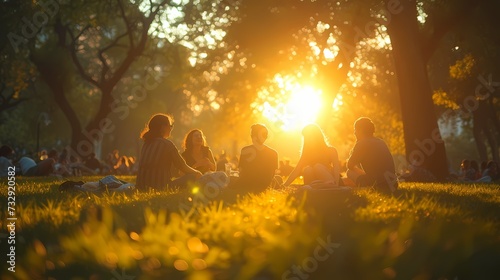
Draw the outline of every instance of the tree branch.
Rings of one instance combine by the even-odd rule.
[[[88,81],[88,82],[97,87],[100,87],[99,83],[95,80],[89,75],[86,72],[79,60],[77,56],[77,46],[76,42],[78,38],[79,37],[75,37],[71,31],[67,26],[63,26],[63,27],[67,33],[71,36],[71,41],[70,45],[65,47],[69,50],[73,62],[77,69],[77,70],[84,80]]]
[[[131,25],[127,17],[124,9],[123,4],[121,0],[117,0],[120,10],[120,12],[125,23],[126,27],[129,40],[129,42],[132,49],[134,46],[134,38],[133,33],[131,29]]]
[[[20,98],[15,101],[10,103],[2,103],[0,106],[0,112],[4,111],[5,110],[9,109],[16,106],[22,102],[29,100],[28,98]]]
[[[117,37],[107,46],[100,50],[99,49],[98,55],[99,59],[102,63],[103,64],[103,68],[101,72],[101,84],[105,79],[106,75],[110,69],[109,65],[103,55],[105,52],[113,47],[117,46],[118,41],[122,38],[128,35],[128,32],[126,32],[121,35]]]

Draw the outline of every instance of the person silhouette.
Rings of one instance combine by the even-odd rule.
[[[337,151],[334,147],[329,146],[326,141],[323,133],[318,125],[314,124],[309,124],[303,128],[302,132],[303,138],[303,142],[301,156],[296,166],[292,171],[283,185],[288,187],[301,173],[304,177],[304,184],[313,187],[317,186],[318,188],[335,187],[340,185],[340,163]]]
[[[251,126],[251,131],[250,135],[252,140],[252,145],[246,146],[242,148],[238,165],[239,169],[239,178],[236,184],[237,187],[248,191],[257,193],[265,190],[273,181],[275,173],[278,168],[278,153],[273,149],[264,144],[268,136],[268,130],[266,126],[262,124],[255,124]]]
[[[347,162],[347,177],[354,182],[355,186],[366,187],[372,186],[379,191],[388,192],[392,192],[396,190],[398,186],[397,179],[395,172],[395,167],[393,158],[387,145],[381,138],[374,137],[375,127],[370,118],[362,117],[355,121],[354,126],[354,133],[357,140],[355,145],[351,151],[350,156]]]

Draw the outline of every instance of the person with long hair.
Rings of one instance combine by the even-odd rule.
[[[200,171],[201,173],[205,173],[211,171],[216,171],[216,165],[214,157],[211,149],[207,146],[206,139],[202,131],[198,129],[193,129],[186,135],[184,141],[183,146],[185,150],[181,155],[189,166]]]
[[[303,174],[305,185],[332,186],[330,187],[339,186],[340,176],[340,163],[337,150],[333,147],[329,146],[326,141],[323,133],[320,127],[315,124],[309,124],[303,128],[302,132],[303,138],[303,144],[300,158],[296,166],[290,174],[284,184],[284,186],[289,186],[299,175]]]
[[[150,119],[147,126],[141,134],[141,138],[145,141],[141,151],[139,162],[139,166],[136,184],[137,189],[142,190],[146,190],[150,188],[163,190],[167,187],[185,187],[189,180],[198,178],[202,175],[201,172],[188,166],[180,154],[173,142],[167,139],[171,134],[173,127],[173,118],[165,114],[155,114]],[[175,167],[184,173],[182,177],[172,180],[171,170],[173,165]]]

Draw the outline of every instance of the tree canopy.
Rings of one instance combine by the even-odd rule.
[[[291,138],[292,131],[308,122],[319,122],[333,144],[342,147],[344,157],[353,143],[352,124],[357,117],[368,116],[374,118],[379,136],[387,140],[395,154],[406,155],[404,164],[429,170],[440,180],[449,175],[446,150],[438,124],[466,106],[462,102],[477,88],[479,75],[492,87],[498,64],[498,36],[494,29],[497,19],[492,11],[499,5],[494,1],[457,1],[361,0],[325,1],[202,0],[144,1],[107,0],[103,1],[58,1],[39,3],[27,1],[4,1],[0,3],[7,12],[2,19],[2,63],[0,71],[1,90],[0,111],[27,109],[18,104],[36,99],[45,104],[54,104],[67,121],[64,142],[79,154],[86,154],[103,144],[112,146],[119,139],[138,132],[127,131],[128,122],[138,131],[154,109],[173,113],[181,125],[181,132],[195,126],[207,128],[206,134],[223,148],[233,148],[246,140],[248,127],[252,122],[265,122],[271,128],[275,143]],[[463,111],[473,116],[468,123],[466,114],[458,118],[465,124],[470,123],[481,161],[489,157],[498,158],[498,94],[495,88],[485,100],[477,101],[483,109]],[[127,146],[135,146],[136,140],[129,140]]]

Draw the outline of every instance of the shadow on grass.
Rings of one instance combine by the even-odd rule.
[[[359,195],[355,192],[349,193],[309,192],[304,208],[311,213],[311,217],[322,224],[325,236],[329,235],[341,245],[323,261],[316,261],[317,265],[315,270],[310,258],[295,266],[302,272],[293,275],[299,279],[336,279],[499,279],[500,240],[498,236],[499,203],[489,190],[473,192],[461,192],[458,186],[453,186],[454,190],[445,186],[439,187],[430,186],[422,188],[402,188],[395,195],[396,200],[403,201],[412,197],[419,201],[429,197],[443,207],[458,207],[465,218],[447,219],[429,219],[407,215],[396,220],[390,219],[385,220],[355,219],[356,210],[384,200],[384,196]]]

